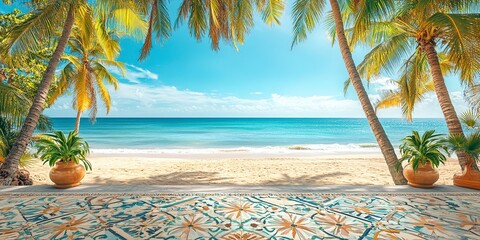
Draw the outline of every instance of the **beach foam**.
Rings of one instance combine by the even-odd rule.
[[[285,154],[306,155],[339,154],[355,154],[376,153],[380,153],[379,148],[374,144],[307,144],[305,145],[279,146],[251,147],[225,148],[187,148],[165,149],[157,149],[153,148],[149,149],[130,149],[126,148],[104,149],[93,149],[90,151],[94,154],[148,154],[161,155],[165,154],[170,155],[204,155],[227,154],[263,154],[270,155]]]

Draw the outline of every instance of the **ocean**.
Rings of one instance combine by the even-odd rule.
[[[90,145],[93,153],[208,153],[222,152],[283,153],[302,151],[307,151],[313,153],[375,153],[379,151],[375,139],[366,119],[356,118],[98,118],[94,124],[84,117],[81,124],[80,136],[86,139]],[[443,119],[416,119],[411,123],[401,119],[380,119],[392,143],[397,147],[401,143],[401,139],[415,130],[422,132],[426,130],[433,129],[440,133],[447,133],[446,125]],[[74,128],[75,118],[52,118],[54,129],[68,132]]]

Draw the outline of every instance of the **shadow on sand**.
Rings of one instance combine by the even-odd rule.
[[[246,185],[236,182],[234,178],[223,177],[217,172],[191,171],[193,172],[177,172],[166,174],[142,177],[140,176],[137,178],[125,180],[120,180],[112,178],[96,176],[91,179],[94,184],[119,185],[127,184],[130,185],[202,185],[218,184],[239,185]],[[349,175],[349,173],[343,172],[334,172],[323,174],[314,175],[290,176],[289,174],[285,173],[278,177],[267,180],[253,185],[319,185],[338,184],[335,178],[337,176]]]

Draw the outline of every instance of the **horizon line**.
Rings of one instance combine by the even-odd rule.
[[[275,119],[273,118],[282,119],[293,119],[297,118],[312,119],[336,119],[334,118],[341,119],[368,119],[365,117],[306,117],[302,116],[288,117],[284,116],[280,117],[271,116],[163,116],[165,117],[159,116],[154,117],[150,116],[112,116],[110,117],[98,117],[95,119],[113,119],[128,118],[132,118],[157,119],[162,118],[166,119],[171,118],[197,118],[201,119],[202,118],[206,119],[219,118],[223,118],[227,119],[230,118],[235,119],[248,118],[253,119],[251,118],[264,119]],[[419,119],[445,119],[442,117],[417,117],[412,120]],[[50,118],[55,118],[76,119],[76,117],[54,116],[47,116]],[[377,117],[380,119],[405,119],[401,117]],[[88,117],[81,117],[81,119],[91,119]]]

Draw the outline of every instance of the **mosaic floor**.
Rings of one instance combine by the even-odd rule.
[[[0,193],[0,239],[226,239],[231,240],[244,239],[248,240],[265,239],[468,239],[480,239],[480,193],[438,193],[358,194],[131,194],[88,194],[82,193],[64,194]]]

